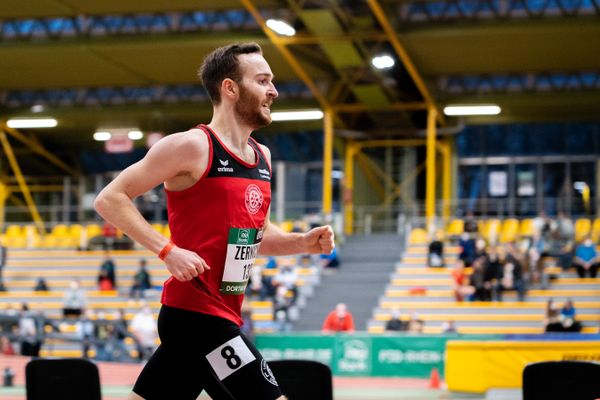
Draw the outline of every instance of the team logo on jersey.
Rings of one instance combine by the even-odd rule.
[[[219,159],[219,161],[222,166],[217,168],[218,172],[227,172],[231,173],[234,172],[233,168],[229,167],[228,168],[229,162],[229,160],[223,160]]]
[[[259,168],[258,171],[260,175],[261,178],[270,180],[270,174],[269,170],[265,169],[263,169]]]
[[[270,383],[276,386],[278,386],[278,384],[270,368],[264,358],[261,362],[261,371],[265,379]]]
[[[262,205],[264,200],[262,192],[258,186],[254,184],[252,184],[247,187],[245,194],[245,204],[248,212],[253,215],[257,213],[260,209]]]

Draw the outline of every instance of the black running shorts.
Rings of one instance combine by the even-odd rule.
[[[147,400],[195,400],[204,389],[213,400],[273,400],[281,396],[281,391],[269,367],[254,345],[243,336],[238,326],[229,320],[213,316],[162,305],[158,319],[158,330],[161,344],[144,367],[133,388],[135,393]]]

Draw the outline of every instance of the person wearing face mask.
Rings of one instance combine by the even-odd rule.
[[[580,278],[584,278],[588,275],[592,278],[596,278],[599,265],[597,251],[589,235],[576,249],[573,262],[577,270],[577,272]]]

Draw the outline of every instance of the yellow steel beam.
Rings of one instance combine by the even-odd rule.
[[[387,36],[378,31],[373,31],[369,32],[358,32],[354,33],[352,32],[341,35],[328,35],[318,36],[303,34],[296,35],[292,37],[283,37],[277,36],[277,42],[287,46],[292,45],[304,45],[319,44],[323,41],[340,41],[344,42],[353,41],[361,41],[378,42],[387,40]]]
[[[5,213],[5,204],[7,199],[10,195],[10,190],[7,185],[0,181],[0,232],[3,230]]]
[[[427,110],[427,104],[423,102],[397,102],[381,106],[372,106],[362,103],[350,103],[342,104],[344,103],[336,104],[332,105],[334,110],[339,113],[353,113],[363,111],[406,111]]]
[[[62,192],[63,190],[63,186],[61,185],[29,185],[28,187],[30,192]],[[12,185],[7,187],[12,191],[17,192],[21,191],[21,190],[20,186],[15,186]]]
[[[423,97],[429,108],[433,108],[437,110],[437,106],[424,81],[411,59],[403,45],[400,41],[395,31],[377,0],[367,0],[368,5],[386,34],[395,51],[400,58],[419,91]],[[443,114],[437,113],[437,118],[440,124],[444,124]]]
[[[387,197],[384,202],[384,205],[388,205],[392,203],[396,198],[402,196],[405,188],[416,179],[416,178],[425,168],[427,162],[422,162],[404,178],[402,182],[398,185],[396,189],[392,195]],[[407,203],[403,196],[402,198],[405,203]]]
[[[353,193],[354,187],[354,159],[359,149],[353,140],[348,140],[346,145],[344,171],[344,189],[343,193],[344,213],[344,231],[346,235],[350,235],[353,233],[354,203],[354,197]]]
[[[396,189],[398,185],[382,168],[369,157],[364,154],[365,153],[360,153],[359,156],[364,158],[365,162],[368,163],[370,169],[375,172],[379,179],[392,188],[390,191],[392,191]],[[385,194],[385,189],[384,192]]]
[[[330,108],[327,101],[321,92],[305,70],[302,67],[295,57],[286,46],[284,41],[280,40],[280,37],[272,31],[266,26],[266,22],[251,0],[241,0],[241,2],[249,13],[252,15],[270,41],[275,45],[278,50],[294,71],[307,86],[324,111]]]
[[[18,182],[33,219],[37,226],[40,234],[44,234],[45,230],[44,223],[40,215],[34,202],[26,182],[23,176],[17,161],[12,150],[12,148],[4,132],[0,130],[0,141],[8,159],[12,169]]]
[[[323,171],[322,175],[323,183],[323,214],[326,218],[328,220],[331,215],[332,209],[332,170],[333,148],[333,138],[334,134],[333,129],[333,114],[330,109],[326,109],[324,113],[324,143],[323,166]]]
[[[65,163],[57,157],[49,152],[38,142],[27,137],[20,132],[15,129],[8,127],[5,123],[0,123],[0,130],[4,131],[27,146],[35,153],[45,158],[50,162],[64,171],[70,175],[74,176],[78,176],[80,173]]]
[[[427,144],[425,140],[415,139],[383,139],[381,140],[369,140],[358,142],[357,143],[362,150],[362,148],[383,147],[393,146],[396,147],[413,147]]]
[[[436,180],[436,159],[436,116],[437,112],[435,108],[431,107],[428,111],[427,120],[427,132],[426,165],[426,187],[425,212],[427,224],[427,228],[429,232],[433,231],[433,225],[435,221]]]
[[[450,217],[451,207],[450,203],[452,196],[452,172],[451,174],[452,162],[451,145],[449,140],[443,141],[442,160],[442,197],[443,203],[442,210],[442,214],[445,224]]]

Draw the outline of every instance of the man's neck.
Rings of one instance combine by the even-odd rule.
[[[247,145],[249,137],[252,132],[252,128],[240,123],[239,118],[232,118],[231,116],[235,115],[234,110],[229,110],[229,112],[223,112],[226,110],[218,110],[216,108],[211,122],[207,126],[231,147],[232,150],[244,151]]]

